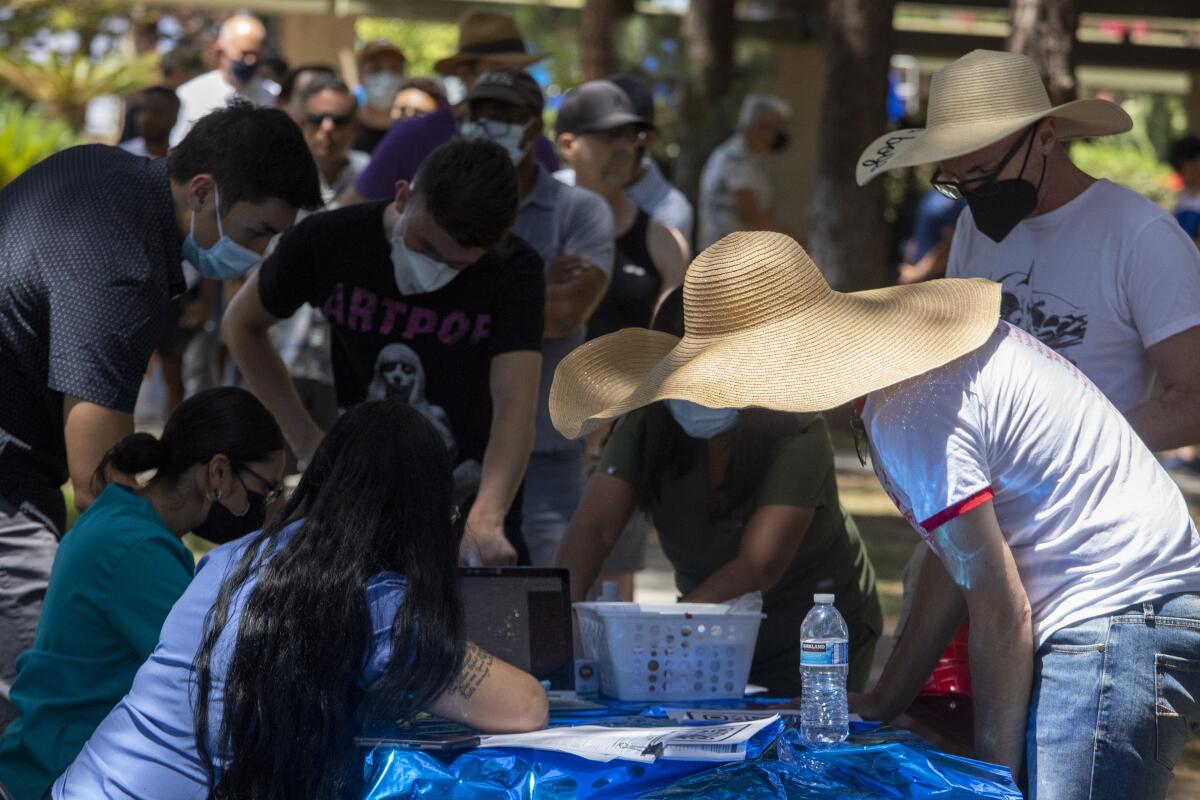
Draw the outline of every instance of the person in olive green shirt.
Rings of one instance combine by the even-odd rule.
[[[117,444],[103,459],[96,474],[98,497],[62,541],[57,553],[32,649],[17,658],[17,674],[8,696],[21,713],[0,736],[0,783],[18,800],[39,800],[80,751],[95,728],[129,690],[139,667],[153,652],[165,617],[192,580],[195,560],[180,538],[190,530],[215,542],[228,541],[262,527],[266,507],[277,497],[284,467],[284,438],[271,414],[249,393],[239,389],[221,388],[200,393],[181,404],[168,421],[160,440],[147,433],[134,434]],[[141,489],[108,482],[109,477],[134,475],[156,469],[153,479]]]
[[[638,409],[620,420],[606,445],[558,552],[557,565],[570,569],[573,599],[582,601],[636,506],[644,507],[652,518],[684,602],[725,602],[749,592],[763,591],[765,619],[761,625],[749,680],[779,696],[799,696],[800,625],[817,593],[832,593],[850,631],[849,689],[858,691],[865,685],[882,622],[873,569],[853,521],[839,503],[831,444],[822,418],[751,409],[710,409],[684,401],[670,400]],[[678,291],[665,301],[655,321],[655,329],[682,335],[682,301]]]

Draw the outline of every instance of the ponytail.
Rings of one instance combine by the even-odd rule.
[[[92,477],[92,489],[97,495],[109,484],[108,473],[112,470],[131,476],[154,470],[153,483],[172,483],[195,464],[206,464],[217,454],[225,454],[235,466],[263,460],[284,449],[283,436],[273,416],[253,395],[241,388],[221,387],[198,393],[181,404],[170,417],[160,438],[144,432],[135,433],[118,442],[102,459]]]

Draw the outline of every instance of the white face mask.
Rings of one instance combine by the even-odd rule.
[[[686,400],[669,399],[664,402],[672,416],[688,436],[699,439],[709,439],[727,431],[736,425],[739,416],[738,409],[713,409]]]
[[[409,249],[404,241],[404,229],[408,214],[407,209],[394,225],[391,242],[391,255],[396,283],[401,293],[405,295],[423,294],[435,291],[445,286],[458,276],[459,272],[446,264],[433,258]]]
[[[367,104],[378,110],[385,111],[390,111],[403,79],[399,73],[385,71],[366,76],[363,80]]]
[[[503,147],[508,153],[514,165],[520,164],[532,149],[532,142],[522,147],[521,143],[527,131],[527,126],[516,123],[505,123],[482,118],[478,120],[467,120],[460,124],[459,133],[465,139],[476,139],[490,141]]]

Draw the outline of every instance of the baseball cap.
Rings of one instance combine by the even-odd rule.
[[[630,99],[634,113],[638,115],[648,127],[655,128],[655,108],[653,96],[649,87],[644,81],[633,75],[625,74],[611,76],[609,79],[623,90]]]
[[[647,126],[645,120],[634,112],[632,103],[628,96],[618,85],[608,80],[595,80],[583,84],[565,95],[560,108],[556,124],[556,132],[577,134],[608,131],[625,125],[636,124],[643,127]]]
[[[544,99],[540,88],[532,76],[523,70],[507,69],[499,69],[486,72],[479,76],[466,98],[468,102],[480,100],[494,100],[524,107],[539,113],[543,110]]]

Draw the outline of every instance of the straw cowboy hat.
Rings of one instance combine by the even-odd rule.
[[[977,49],[939,70],[932,78],[926,128],[899,130],[883,135],[870,144],[859,159],[856,170],[857,184],[864,185],[884,171],[946,160],[982,149],[1049,116],[1055,119],[1058,140],[1122,133],[1131,129],[1133,120],[1117,104],[1097,99],[1078,100],[1052,107],[1035,64],[1026,55]]]
[[[769,232],[736,232],[706,249],[688,268],[684,283],[685,337],[632,327],[599,338],[574,350],[558,366],[549,395],[550,414],[555,427],[567,437],[579,437],[632,410],[668,398],[684,399],[712,408],[762,407],[789,412],[811,412],[831,409],[864,394],[926,372],[983,345],[999,321],[1000,285],[981,279],[951,279],[852,293],[834,292],[804,250],[787,235]]]
[[[533,55],[526,53],[523,39],[512,17],[504,14],[484,11],[466,12],[459,20],[459,52],[435,62],[434,70],[443,75],[453,75],[458,65],[463,62],[486,58],[492,66],[522,69],[545,58],[547,54]]]

